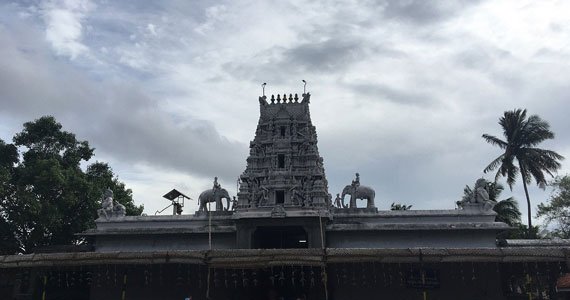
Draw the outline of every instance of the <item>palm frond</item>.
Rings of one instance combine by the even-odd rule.
[[[502,166],[501,167],[501,174],[507,178],[507,183],[512,191],[512,187],[516,181],[517,175],[519,172],[519,168],[514,165],[512,157],[510,158],[512,159],[504,161]]]
[[[526,117],[526,110],[518,109],[511,111],[505,111],[504,115],[500,119],[499,123],[503,129],[503,134],[507,139],[507,143],[511,144],[515,141],[519,140],[524,121]]]
[[[554,138],[554,132],[550,131],[548,122],[542,120],[539,116],[535,115],[531,115],[525,123],[523,135],[521,137],[521,144],[527,147],[529,147],[537,145],[545,140]]]
[[[527,148],[519,154],[520,158],[517,159],[524,162],[529,174],[524,174],[526,175],[531,175],[540,186],[545,186],[547,183],[544,172],[554,178],[554,174],[561,166],[560,160],[564,160],[564,157],[553,151],[535,148]],[[527,179],[530,181],[530,177]]]
[[[500,165],[504,158],[504,154],[502,154],[491,162],[483,171],[485,173],[487,173],[494,170],[495,169]]]
[[[516,225],[514,224],[520,223],[521,213],[518,206],[518,202],[512,197],[511,197],[504,200],[497,202],[493,209],[497,214],[496,221],[503,222],[511,226]]]
[[[493,145],[500,147],[501,149],[505,149],[508,145],[508,143],[494,136],[486,134],[483,134],[482,136],[485,141]]]
[[[487,190],[489,195],[489,199],[493,201],[499,201],[497,200],[504,189],[504,187],[499,183],[495,181],[496,182],[489,182],[488,180],[487,185]]]
[[[470,198],[471,198],[473,194],[473,190],[467,184],[464,189],[464,193],[462,199],[463,202],[468,202]]]

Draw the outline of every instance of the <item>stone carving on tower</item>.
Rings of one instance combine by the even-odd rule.
[[[269,101],[266,96],[259,97],[260,109],[260,116],[254,139],[250,143],[250,151],[245,170],[239,179],[240,183],[238,197],[237,210],[247,210],[259,208],[280,206],[285,208],[289,207],[329,209],[331,202],[331,197],[328,192],[328,183],[325,176],[323,160],[318,151],[316,130],[312,123],[309,110],[310,94],[305,92],[301,99],[295,94],[272,95]]]

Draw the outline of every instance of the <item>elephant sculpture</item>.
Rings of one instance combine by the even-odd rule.
[[[228,208],[230,207],[231,198],[228,193],[226,189],[222,188],[216,189],[209,189],[201,193],[198,199],[199,201],[199,211],[208,211],[207,204],[211,202],[216,202],[216,211],[220,211],[224,210],[222,201],[222,197],[226,199]]]
[[[356,186],[352,185],[348,185],[343,189],[341,198],[342,202],[342,206],[344,206],[344,198],[347,194],[351,195],[350,200],[349,208],[356,208],[356,199],[367,199],[367,208],[373,208],[376,206],[374,205],[375,191],[371,187],[360,185]]]

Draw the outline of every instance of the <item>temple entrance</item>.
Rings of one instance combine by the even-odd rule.
[[[253,235],[253,249],[275,249],[298,248],[308,248],[308,236],[305,230],[300,226],[259,226],[255,231]]]
[[[275,190],[275,203],[278,204],[284,204],[285,200],[285,191],[281,190],[277,190],[276,192]]]

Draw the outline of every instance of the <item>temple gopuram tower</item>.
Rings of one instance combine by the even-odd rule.
[[[245,170],[240,178],[237,207],[234,217],[236,219],[238,248],[282,248],[286,246],[292,248],[321,247],[325,239],[322,224],[330,218],[331,197],[328,192],[328,183],[324,172],[323,160],[318,151],[316,130],[311,121],[309,108],[310,94],[305,92],[300,99],[297,94],[272,95],[270,100],[265,96],[259,97],[260,115],[254,139],[250,143],[250,152]]]
[[[259,208],[273,208],[279,205],[285,209],[290,207],[311,209],[316,207],[321,209],[330,207],[330,199],[328,191],[328,186],[323,165],[323,159],[318,153],[316,128],[312,124],[309,110],[310,94],[306,92],[301,99],[296,95],[272,95],[270,100],[265,96],[259,98],[260,108],[260,116],[254,140],[250,142],[250,154],[247,160],[246,170],[240,177],[240,187],[238,195],[238,210],[249,210]]]

